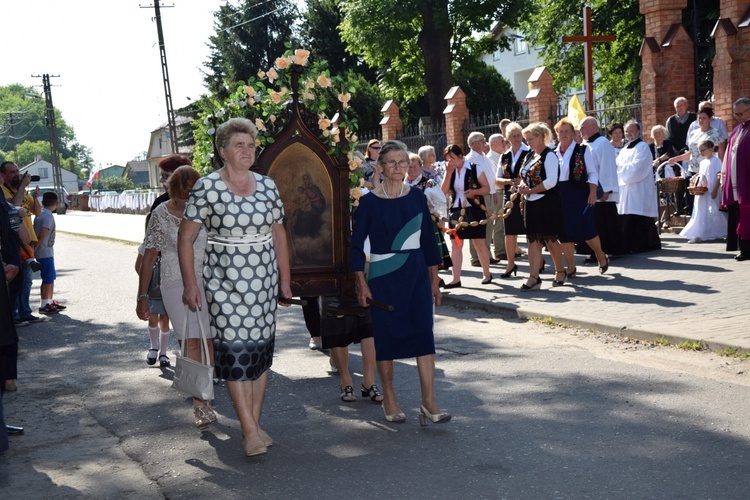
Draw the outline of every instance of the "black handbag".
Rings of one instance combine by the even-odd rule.
[[[159,255],[156,260],[153,267],[151,279],[149,285],[148,292],[148,296],[150,300],[162,300],[162,296],[160,288],[161,260],[161,256]]]

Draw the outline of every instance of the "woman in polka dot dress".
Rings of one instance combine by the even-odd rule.
[[[237,118],[226,121],[216,131],[216,143],[225,166],[198,181],[190,194],[179,232],[179,255],[184,284],[183,301],[192,308],[202,307],[199,285],[189,267],[193,257],[193,243],[201,226],[205,226],[208,234],[203,276],[214,344],[217,377],[225,379],[242,427],[243,448],[247,456],[263,454],[274,441],[260,428],[259,422],[268,374],[273,357],[277,300],[277,291],[285,298],[291,298],[289,261],[286,234],[282,225],[284,212],[278,189],[272,179],[249,171],[255,160],[255,138],[258,131],[249,120]]]

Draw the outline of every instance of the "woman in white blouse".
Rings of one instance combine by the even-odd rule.
[[[562,259],[562,251],[559,239],[563,233],[563,223],[559,193],[556,187],[559,175],[558,158],[548,146],[551,139],[551,132],[546,124],[540,122],[531,124],[523,129],[523,135],[532,152],[526,158],[520,173],[522,180],[518,191],[525,196],[525,210],[524,214],[528,249],[530,275],[526,283],[522,285],[521,291],[540,290],[542,281],[539,277],[539,272],[542,268],[542,247],[546,243],[555,265],[555,278],[553,285],[564,284],[565,274]],[[563,280],[557,280],[558,276],[562,276]]]

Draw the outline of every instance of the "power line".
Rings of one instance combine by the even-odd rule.
[[[283,7],[279,7],[279,8],[251,19],[223,29],[217,31],[217,33],[230,30],[232,29],[249,23],[267,16],[279,11],[283,9]]]
[[[34,125],[30,130],[23,135],[18,137],[11,135],[3,135],[4,138],[8,139],[12,139],[18,141],[28,136],[35,130],[39,123],[38,122],[34,124]],[[13,124],[16,125],[18,124]],[[6,143],[7,145],[7,140]]]

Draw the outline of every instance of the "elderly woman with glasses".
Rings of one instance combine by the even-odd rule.
[[[434,390],[434,362],[433,305],[440,305],[441,297],[437,267],[440,262],[440,256],[433,232],[431,217],[425,197],[419,189],[412,188],[404,183],[409,160],[405,145],[397,141],[388,141],[383,146],[379,160],[384,173],[384,182],[362,198],[356,211],[351,242],[351,269],[355,275],[360,306],[366,306],[372,301],[381,306],[392,305],[392,310],[382,307],[371,307],[377,366],[383,386],[383,411],[388,422],[401,423],[407,419],[399,407],[393,383],[394,375],[394,359],[416,358],[421,390],[420,424],[424,425],[429,420],[435,423],[447,422],[452,416],[442,412],[436,401]],[[368,237],[371,245],[369,269],[365,276],[366,260],[364,245]]]

